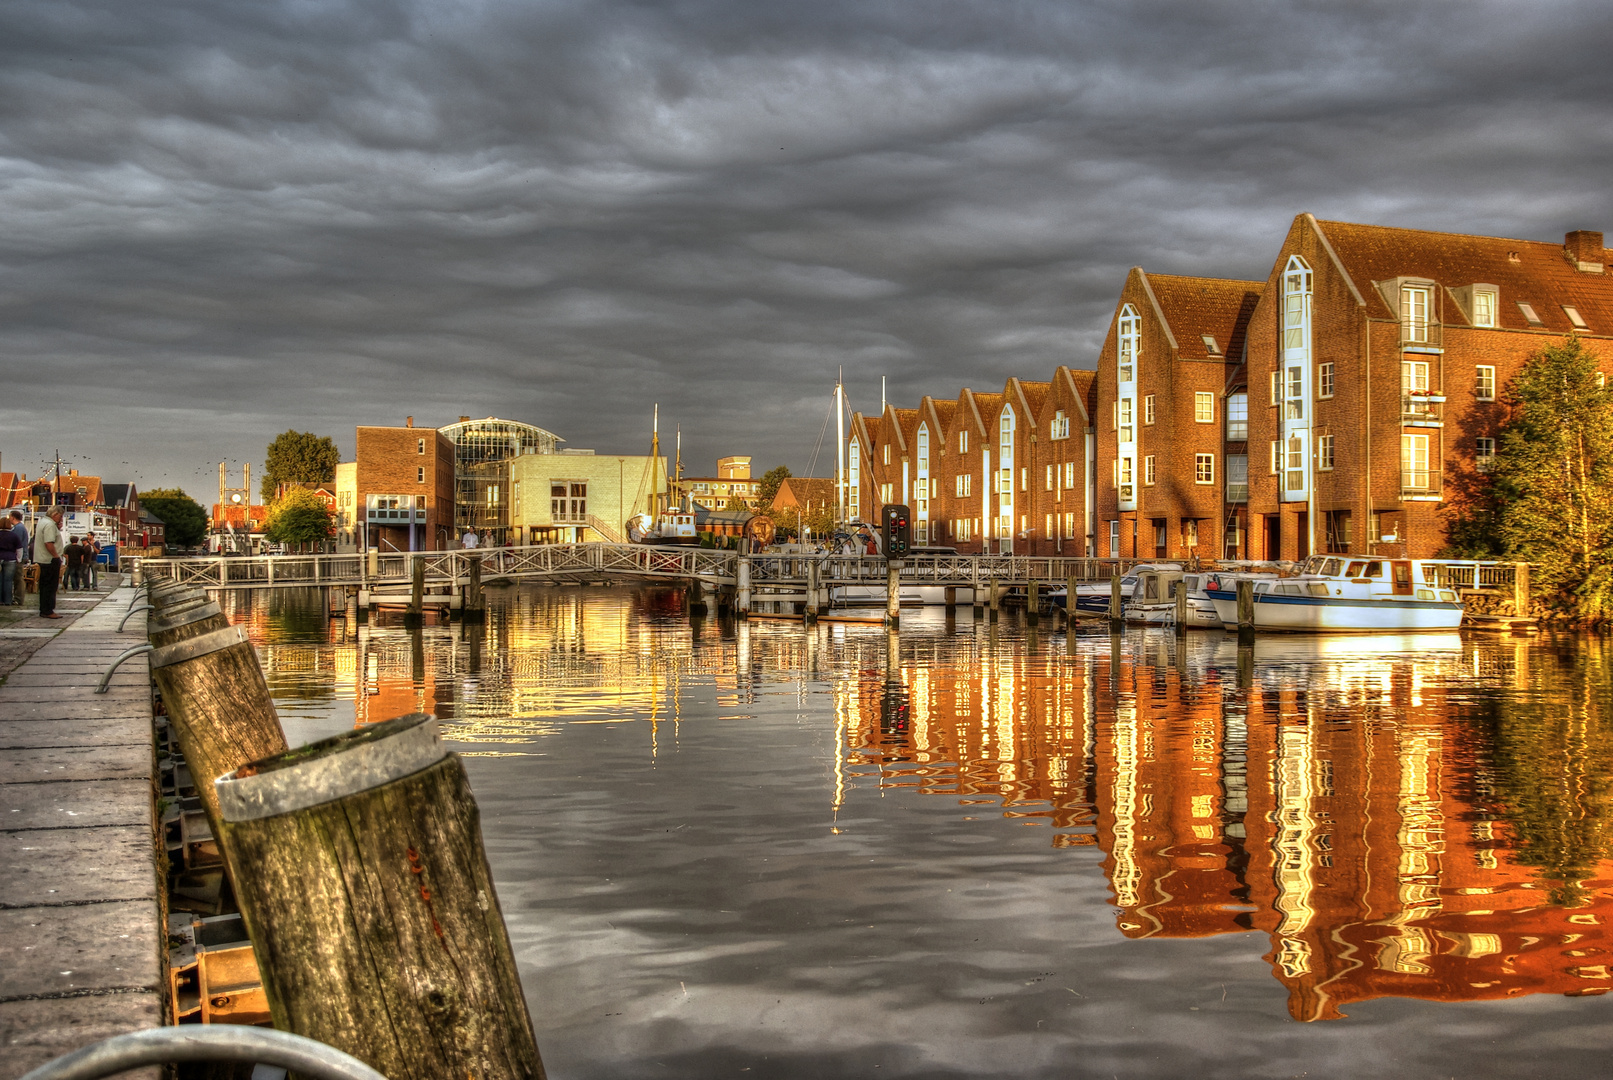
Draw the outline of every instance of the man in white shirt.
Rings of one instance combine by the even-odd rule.
[[[478,539],[476,533],[472,530],[467,530],[462,539],[464,549],[473,549],[477,547],[478,543]]]
[[[39,615],[44,618],[57,619],[62,617],[54,611],[62,564],[61,553],[63,549],[60,528],[63,512],[59,506],[52,506],[47,510],[46,515],[36,521],[33,548],[33,559],[39,566]]]

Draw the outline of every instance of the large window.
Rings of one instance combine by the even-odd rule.
[[[1069,438],[1070,430],[1070,424],[1069,417],[1062,411],[1057,411],[1050,425],[1050,439],[1060,440]]]
[[[1421,361],[1402,361],[1402,388],[1404,394],[1421,394],[1426,393],[1429,387],[1429,363]]]
[[[1283,284],[1283,346],[1285,351],[1302,350],[1308,347],[1308,337],[1310,309],[1311,275],[1309,268],[1298,256],[1292,256],[1285,269]]]
[[[1329,399],[1333,397],[1335,392],[1334,383],[1335,366],[1333,362],[1324,362],[1319,364],[1317,368],[1318,384],[1317,397],[1324,399]]]
[[[1317,437],[1317,466],[1319,470],[1332,470],[1334,466],[1334,436],[1330,434],[1322,434]]]
[[[587,481],[570,481],[557,479],[551,481],[551,517],[555,524],[587,524]]]
[[[1475,456],[1476,468],[1481,472],[1487,472],[1493,469],[1496,449],[1496,440],[1492,437],[1478,437],[1475,441]]]
[[[1433,478],[1429,465],[1429,436],[1425,434],[1402,434],[1402,487],[1409,490],[1428,490],[1432,485]]]
[[[1215,456],[1211,454],[1196,454],[1195,459],[1195,484],[1210,485],[1215,483]]]
[[[1134,498],[1134,467],[1132,457],[1126,456],[1119,459],[1119,498],[1124,501],[1128,501]]]
[[[1156,396],[1151,394],[1144,397],[1144,419],[1143,421],[1145,425],[1152,425],[1156,423]]]
[[[1214,410],[1214,403],[1215,395],[1211,392],[1195,392],[1195,423],[1213,423],[1215,419]]]
[[[1124,443],[1134,442],[1133,405],[1133,399],[1127,397],[1119,400],[1119,442]]]
[[[921,425],[917,434],[917,471],[922,475],[927,474],[929,469],[929,434],[927,425]]]
[[[1248,437],[1248,394],[1241,391],[1229,396],[1227,403],[1227,428],[1226,437],[1228,441],[1246,441]]]
[[[1495,291],[1487,290],[1476,290],[1473,295],[1473,322],[1475,326],[1494,328],[1497,324],[1498,296]]]
[[[1286,403],[1286,419],[1295,420],[1302,419],[1304,415],[1303,367],[1299,365],[1292,365],[1287,368]]]
[[[1248,499],[1248,455],[1228,455],[1226,459],[1226,501],[1230,503],[1245,503]]]
[[[960,498],[970,496],[972,488],[972,474],[960,474],[955,477],[955,495]]]
[[[1135,377],[1135,368],[1140,336],[1140,320],[1135,311],[1129,304],[1122,308],[1118,326],[1118,381],[1122,383],[1133,382]]]
[[[1422,286],[1406,286],[1401,289],[1401,306],[1402,340],[1410,342],[1428,342],[1430,311],[1430,289]]]
[[[1495,366],[1483,365],[1477,365],[1475,390],[1477,399],[1485,401],[1491,401],[1495,399]]]
[[[1109,523],[1109,557],[1118,558],[1120,554],[1120,522],[1112,519]]]
[[[1289,437],[1286,443],[1285,460],[1285,487],[1289,490],[1304,490],[1304,444],[1300,435],[1296,434]]]
[[[1154,455],[1148,455],[1144,457],[1144,484],[1150,486],[1156,484],[1156,459]]]

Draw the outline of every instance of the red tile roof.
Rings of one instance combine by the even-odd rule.
[[[1259,299],[1265,283],[1213,278],[1166,275],[1147,273],[1146,278],[1177,341],[1179,356],[1190,359],[1215,359],[1202,336],[1210,335],[1220,349],[1219,357],[1236,361],[1241,357],[1248,318]]]
[[[1574,306],[1589,325],[1587,333],[1598,336],[1613,335],[1613,274],[1581,272],[1566,256],[1564,243],[1488,237],[1328,221],[1316,222],[1375,318],[1397,318],[1373,283],[1404,277],[1428,278],[1449,290],[1477,284],[1490,284],[1499,288],[1499,324],[1504,329],[1546,331],[1564,335],[1576,329],[1562,307]],[[1452,296],[1443,295],[1440,322],[1465,325],[1467,319]],[[1519,301],[1531,304],[1544,326],[1532,326],[1517,306]],[[1601,259],[1605,267],[1613,257],[1604,247]]]

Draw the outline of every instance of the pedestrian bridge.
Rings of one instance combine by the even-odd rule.
[[[326,555],[220,556],[140,560],[139,569],[146,580],[167,580],[214,590],[323,587],[382,588],[410,586],[414,562],[423,562],[427,589],[463,587],[469,580],[472,560],[480,561],[481,580],[546,581],[574,583],[621,579],[658,580],[720,587],[737,585],[743,560],[751,585],[763,589],[804,587],[813,565],[820,585],[887,584],[887,563],[883,557],[818,554],[753,554],[699,548],[603,543],[585,543],[410,553],[400,552]],[[990,555],[920,555],[902,561],[901,583],[949,587],[982,587],[994,579],[1002,586],[1106,579],[1139,561],[1131,560]]]

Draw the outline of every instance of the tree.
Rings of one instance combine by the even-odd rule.
[[[329,504],[314,491],[306,488],[291,488],[286,491],[283,497],[270,506],[264,536],[272,542],[302,545],[328,539],[333,533],[332,514]]]
[[[1613,393],[1599,383],[1597,354],[1585,349],[1578,336],[1535,353],[1505,390],[1509,417],[1502,429],[1494,465],[1485,482],[1477,483],[1447,528],[1454,548],[1477,554],[1492,552],[1533,564],[1533,583],[1560,614],[1586,623],[1613,620]]]
[[[793,475],[791,471],[787,465],[780,465],[764,473],[760,481],[759,496],[761,506],[770,506],[782,482]]]
[[[340,454],[331,437],[289,430],[275,437],[267,448],[261,498],[264,505],[272,504],[279,485],[287,483],[324,483],[334,479]]]
[[[166,542],[184,547],[196,545],[206,537],[208,529],[208,519],[203,507],[181,489],[154,489],[139,493],[140,506],[164,523]]]

